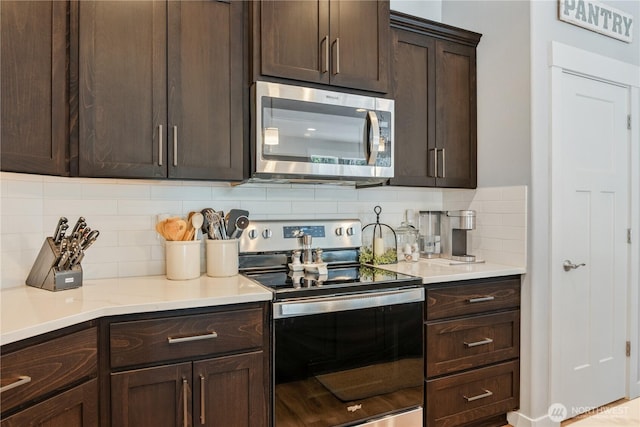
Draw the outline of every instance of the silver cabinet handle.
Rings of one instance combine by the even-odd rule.
[[[184,337],[175,337],[177,338],[169,337],[167,339],[169,344],[174,344],[188,342],[197,341],[202,340],[213,339],[218,337],[217,333],[215,331],[204,334]]]
[[[178,136],[178,128],[177,126],[173,126],[173,166],[177,168],[177,156]]]
[[[32,378],[28,376],[24,375],[18,377],[18,380],[4,386],[0,388],[0,394],[17,387],[21,386],[30,382],[31,382]]]
[[[187,379],[183,378],[182,382],[183,388],[182,386],[183,396],[183,426],[185,427],[189,427],[188,406],[188,383]]]
[[[375,165],[380,146],[380,129],[377,116],[374,111],[368,111],[367,115],[370,126],[372,133],[368,142],[369,144],[370,155],[368,161],[368,165]]]
[[[474,303],[491,301],[495,299],[495,297],[493,296],[486,296],[484,297],[473,298],[466,300],[470,303]]]
[[[205,404],[206,406],[205,391],[206,387],[205,386],[205,378],[201,373],[200,378],[200,421],[203,426],[205,423]]]
[[[571,260],[564,260],[563,263],[563,268],[565,272],[567,272],[573,269],[576,269],[583,266],[587,266],[586,265],[585,263],[575,264],[573,264]]]
[[[325,73],[329,71],[329,38],[327,34],[322,40],[321,43],[321,47],[324,42],[324,52],[323,63],[322,72]]]
[[[433,175],[428,175],[431,177],[437,178],[438,176],[438,160],[437,158],[438,150],[437,148],[435,149],[428,150],[434,152],[434,167],[433,171],[434,171]]]
[[[161,166],[163,165],[163,143],[162,139],[163,131],[163,126],[159,124],[158,129],[159,127],[158,138],[158,150],[159,156],[158,165]]]
[[[477,400],[489,397],[493,395],[493,394],[491,391],[484,389],[484,393],[482,393],[482,394],[470,397],[464,396],[463,397],[467,402],[471,402]]]
[[[473,342],[464,342],[464,345],[468,348],[470,348],[488,344],[493,343],[493,339],[489,338],[482,339],[484,340]]]
[[[446,156],[445,148],[443,148],[441,149],[442,153],[442,178],[446,178],[446,159],[445,154]]]
[[[339,42],[339,38],[336,38],[335,44],[336,48],[336,56],[335,73],[336,75],[340,73],[340,53]]]

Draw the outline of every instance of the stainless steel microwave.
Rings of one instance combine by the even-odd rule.
[[[362,181],[372,183],[384,181],[394,176],[393,132],[394,128],[394,100],[268,82],[258,81],[253,86],[255,143],[253,147],[253,180],[310,181],[355,182]]]

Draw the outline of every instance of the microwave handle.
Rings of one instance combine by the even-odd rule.
[[[368,111],[367,118],[371,132],[367,132],[368,144],[369,148],[369,152],[368,165],[375,165],[380,146],[380,128],[378,118],[375,111]]]

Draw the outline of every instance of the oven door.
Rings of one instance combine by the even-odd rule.
[[[393,100],[259,81],[255,85],[255,176],[276,178],[297,177],[316,177],[365,179],[393,177],[393,151],[392,142]]]
[[[424,384],[423,341],[422,329],[424,292],[423,287],[400,290],[274,303],[274,423],[275,427],[292,426],[314,426],[319,427],[360,425],[373,426],[422,426],[423,388]]]

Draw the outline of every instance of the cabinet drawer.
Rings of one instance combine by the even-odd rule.
[[[427,381],[426,391],[427,411],[427,427],[446,427],[463,425],[471,421],[480,420],[517,409],[519,400],[519,367],[518,360],[498,365],[482,368],[462,374],[458,374],[434,380]]]
[[[110,325],[110,355],[112,367],[148,364],[156,362],[211,355],[261,347],[263,342],[263,313],[261,308],[205,314],[115,323]]]
[[[1,373],[1,384],[3,388],[14,384],[20,384],[6,390],[0,395],[0,405],[4,413],[24,403],[34,400],[51,392],[62,389],[84,378],[95,377],[97,373],[97,329],[94,327],[77,332],[6,354],[2,354]]]
[[[520,303],[520,276],[515,276],[493,279],[489,281],[467,282],[463,284],[433,288],[426,287],[426,314],[427,320],[437,319],[462,315],[473,314],[500,309],[519,307]]]
[[[465,318],[454,320],[428,323],[426,327],[426,361],[427,377],[440,375],[477,367],[518,357],[520,340],[520,314],[519,310],[507,312]]]

